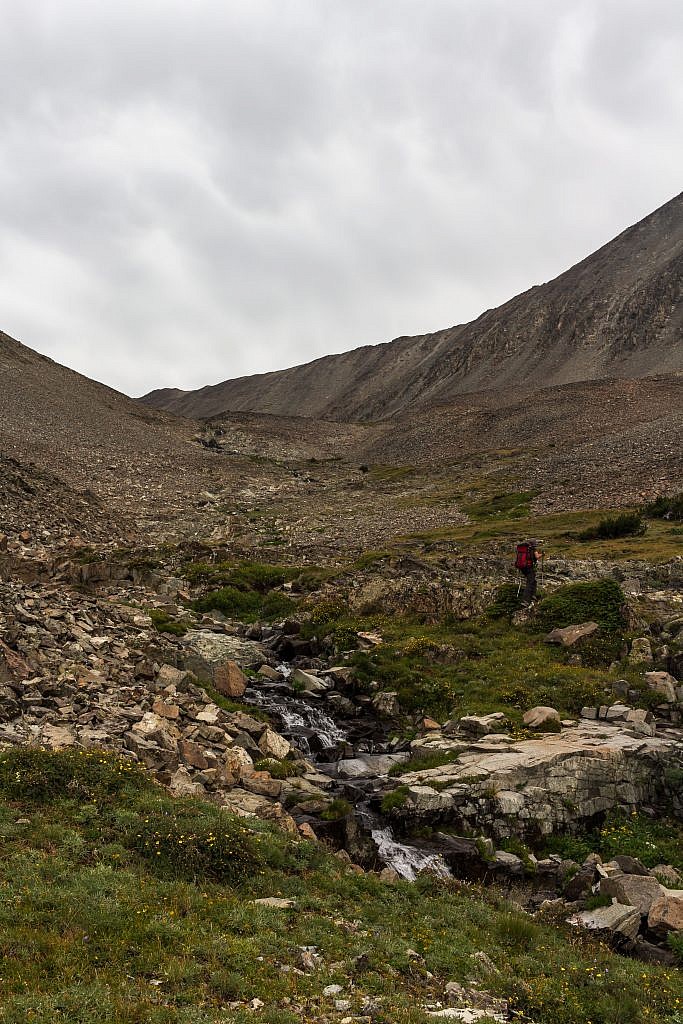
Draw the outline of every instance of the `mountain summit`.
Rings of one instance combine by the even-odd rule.
[[[541,286],[535,286],[474,321],[423,336],[399,338],[391,342],[326,357],[289,369],[235,379],[193,391],[160,389],[141,398],[146,405],[191,417],[210,417],[229,410],[301,415],[339,420],[375,420],[442,405],[465,393],[513,388],[525,390],[605,378],[634,378],[683,370],[683,306],[681,285],[683,262],[683,192],[557,278]]]

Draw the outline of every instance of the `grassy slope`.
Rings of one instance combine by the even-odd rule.
[[[382,1023],[424,1020],[422,1005],[442,998],[446,981],[473,978],[540,1024],[640,1024],[645,1021],[680,1023],[681,977],[675,969],[641,965],[553,926],[531,920],[491,893],[427,878],[413,884],[383,885],[376,876],[353,874],[316,846],[243,822],[203,803],[171,800],[136,772],[122,771],[99,755],[32,754],[29,762],[0,761],[0,1020],[3,1024],[208,1024],[253,1021],[252,998],[264,1002],[257,1017],[269,1024],[338,1019],[355,1012]],[[276,895],[294,897],[298,905],[289,911],[256,906],[253,898]],[[336,982],[352,1009],[338,1012],[321,990]],[[300,970],[301,946],[318,947],[315,970]],[[488,976],[470,955],[484,949],[499,970]],[[233,852],[221,863],[223,841]]]

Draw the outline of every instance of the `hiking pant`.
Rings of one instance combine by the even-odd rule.
[[[525,578],[525,584],[522,599],[522,603],[527,606],[531,604],[536,596],[537,588],[537,580],[535,567],[531,566],[521,570]]]

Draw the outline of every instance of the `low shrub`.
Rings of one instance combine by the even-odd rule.
[[[104,802],[128,789],[152,789],[154,785],[139,767],[130,761],[98,750],[66,750],[57,752],[34,748],[15,748],[0,755],[0,793],[9,800],[40,804],[66,798],[82,802]]]
[[[399,776],[406,773],[426,770],[458,762],[459,754],[453,752],[439,751],[433,751],[422,754],[416,754],[407,761],[402,763],[396,763],[390,768],[388,774],[393,777]]]
[[[285,617],[293,611],[296,606],[295,602],[285,593],[273,591],[264,595],[256,591],[242,591],[233,586],[227,586],[211,592],[195,601],[193,607],[197,612],[202,613],[216,610],[229,618],[237,618],[245,622],[252,622],[258,619],[271,620]]]
[[[136,817],[124,834],[123,844],[144,859],[155,873],[163,876],[188,880],[208,880],[223,883],[234,883],[253,874],[263,864],[257,848],[258,838],[239,819],[199,801],[162,802],[159,807],[150,807],[146,813]]]
[[[381,802],[381,809],[383,813],[388,813],[395,809],[399,808],[405,805],[408,797],[409,789],[408,785],[401,785],[384,796]]]
[[[177,636],[183,636],[187,631],[187,626],[169,617],[167,613],[158,609],[152,609],[149,613],[153,624],[157,631]]]
[[[578,534],[578,540],[585,541],[615,539],[620,537],[641,536],[646,532],[647,526],[638,512],[625,512],[615,516],[602,519],[597,526],[586,529]]]
[[[272,778],[282,780],[303,775],[304,770],[303,766],[298,762],[265,758],[254,763],[254,769],[257,771],[265,771],[269,773]]]
[[[352,807],[347,800],[340,798],[335,798],[321,814],[320,817],[324,820],[331,821],[340,820],[347,817],[352,811]]]
[[[683,521],[683,492],[670,496],[660,495],[652,502],[644,506],[641,511],[643,516],[650,518],[655,518],[678,521]]]
[[[610,579],[577,583],[561,587],[551,595],[539,602],[533,624],[540,630],[546,631],[588,621],[596,621],[607,633],[617,633],[622,635],[626,625],[625,597],[618,583]]]

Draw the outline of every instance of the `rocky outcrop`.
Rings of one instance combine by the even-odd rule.
[[[491,835],[496,841],[516,835],[534,840],[557,831],[575,830],[588,824],[592,819],[616,807],[630,809],[667,803],[675,798],[675,780],[683,766],[683,744],[679,732],[663,730],[655,736],[642,737],[610,723],[584,721],[575,726],[535,739],[515,742],[506,734],[489,734],[474,742],[440,733],[424,736],[412,745],[421,752],[458,755],[455,762],[402,775],[392,781],[392,786],[401,788],[404,799],[396,802],[390,814],[399,827],[410,828],[418,824],[446,824],[466,833]]]

